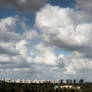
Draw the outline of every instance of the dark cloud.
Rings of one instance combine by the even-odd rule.
[[[13,40],[18,40],[22,38],[17,34],[13,32],[5,32],[0,30],[0,40],[4,41],[8,42],[6,41]]]
[[[92,58],[92,47],[87,44],[91,44],[90,43],[84,44],[78,45],[80,44],[70,44],[72,45],[68,44],[66,43],[68,42],[62,41],[59,39],[55,39],[53,40],[52,40],[51,44],[54,45],[58,46],[60,48],[64,49],[66,51],[70,51],[71,52],[76,51],[82,54],[82,56],[88,58]]]
[[[37,11],[42,7],[45,5],[46,0],[0,0],[0,5],[2,6],[6,6],[11,9],[15,9],[17,11],[22,13],[27,12],[29,13]]]
[[[8,61],[4,62],[6,61],[0,61],[0,65],[4,65],[12,64],[12,62],[10,61],[6,62]],[[7,66],[3,67],[5,68]],[[1,66],[0,68],[2,69]]]
[[[18,52],[14,51],[16,50],[10,50],[9,48],[9,50],[0,46],[0,54],[7,54],[11,56],[15,56],[19,55]]]
[[[90,13],[92,12],[92,0],[75,0],[77,4],[77,8],[79,8],[84,9]]]

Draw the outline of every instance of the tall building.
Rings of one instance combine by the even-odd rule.
[[[83,84],[84,82],[83,78],[82,80],[81,78],[79,81],[80,84]]]
[[[67,84],[67,81],[65,80],[62,82],[65,84]]]
[[[70,80],[70,84],[74,83],[72,82],[74,81]]]
[[[63,84],[63,79],[62,80],[61,78],[60,83]]]
[[[76,80],[74,78],[73,83],[76,84]]]
[[[66,81],[67,84],[70,84],[70,80],[68,78]]]

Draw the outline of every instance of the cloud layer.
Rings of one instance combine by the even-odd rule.
[[[38,79],[52,79],[50,80],[65,78],[76,78],[76,79],[80,78],[84,78],[87,80],[92,80],[91,76],[92,74],[92,46],[91,42],[92,38],[91,36],[92,34],[91,29],[92,31],[92,25],[91,16],[90,14],[86,15],[87,12],[83,10],[78,10],[71,8],[63,8],[56,6],[52,6],[48,4],[46,6],[36,13],[36,21],[35,28],[31,29],[33,28],[27,26],[25,21],[20,19],[19,16],[3,18],[0,21],[0,75],[3,77],[9,77],[17,79],[18,78],[33,79],[31,80]],[[66,54],[62,52],[61,53],[57,53],[58,48],[63,50],[67,52],[68,50],[71,54]],[[18,26],[20,26],[22,30],[18,31],[17,29]],[[3,5],[7,2],[2,1]],[[15,1],[10,2],[14,4]],[[20,11],[23,12],[27,12],[25,11]],[[12,7],[15,8],[15,7],[16,6]]]
[[[1,6],[5,6],[11,9],[13,9],[19,12],[23,13],[27,12],[25,13],[29,13],[37,11],[42,7],[45,5],[46,1],[44,0],[0,0],[0,4]]]

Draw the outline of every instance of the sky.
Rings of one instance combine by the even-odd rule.
[[[92,0],[0,0],[0,78],[11,78],[15,80],[18,79],[23,79],[28,80],[26,79],[35,80],[50,80],[69,79],[74,79],[78,80],[82,78],[86,81],[90,81],[92,82],[92,47],[91,40],[92,42]]]

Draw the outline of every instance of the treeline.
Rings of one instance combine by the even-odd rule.
[[[57,88],[55,88],[55,86],[56,84],[26,84],[18,83],[20,84],[14,83],[2,83],[4,84],[0,84],[0,92],[92,92],[92,85],[90,84],[83,84],[77,85],[81,87],[80,89],[77,89],[63,88],[61,90],[60,85],[56,85],[59,87]],[[75,84],[74,86],[76,86]]]

